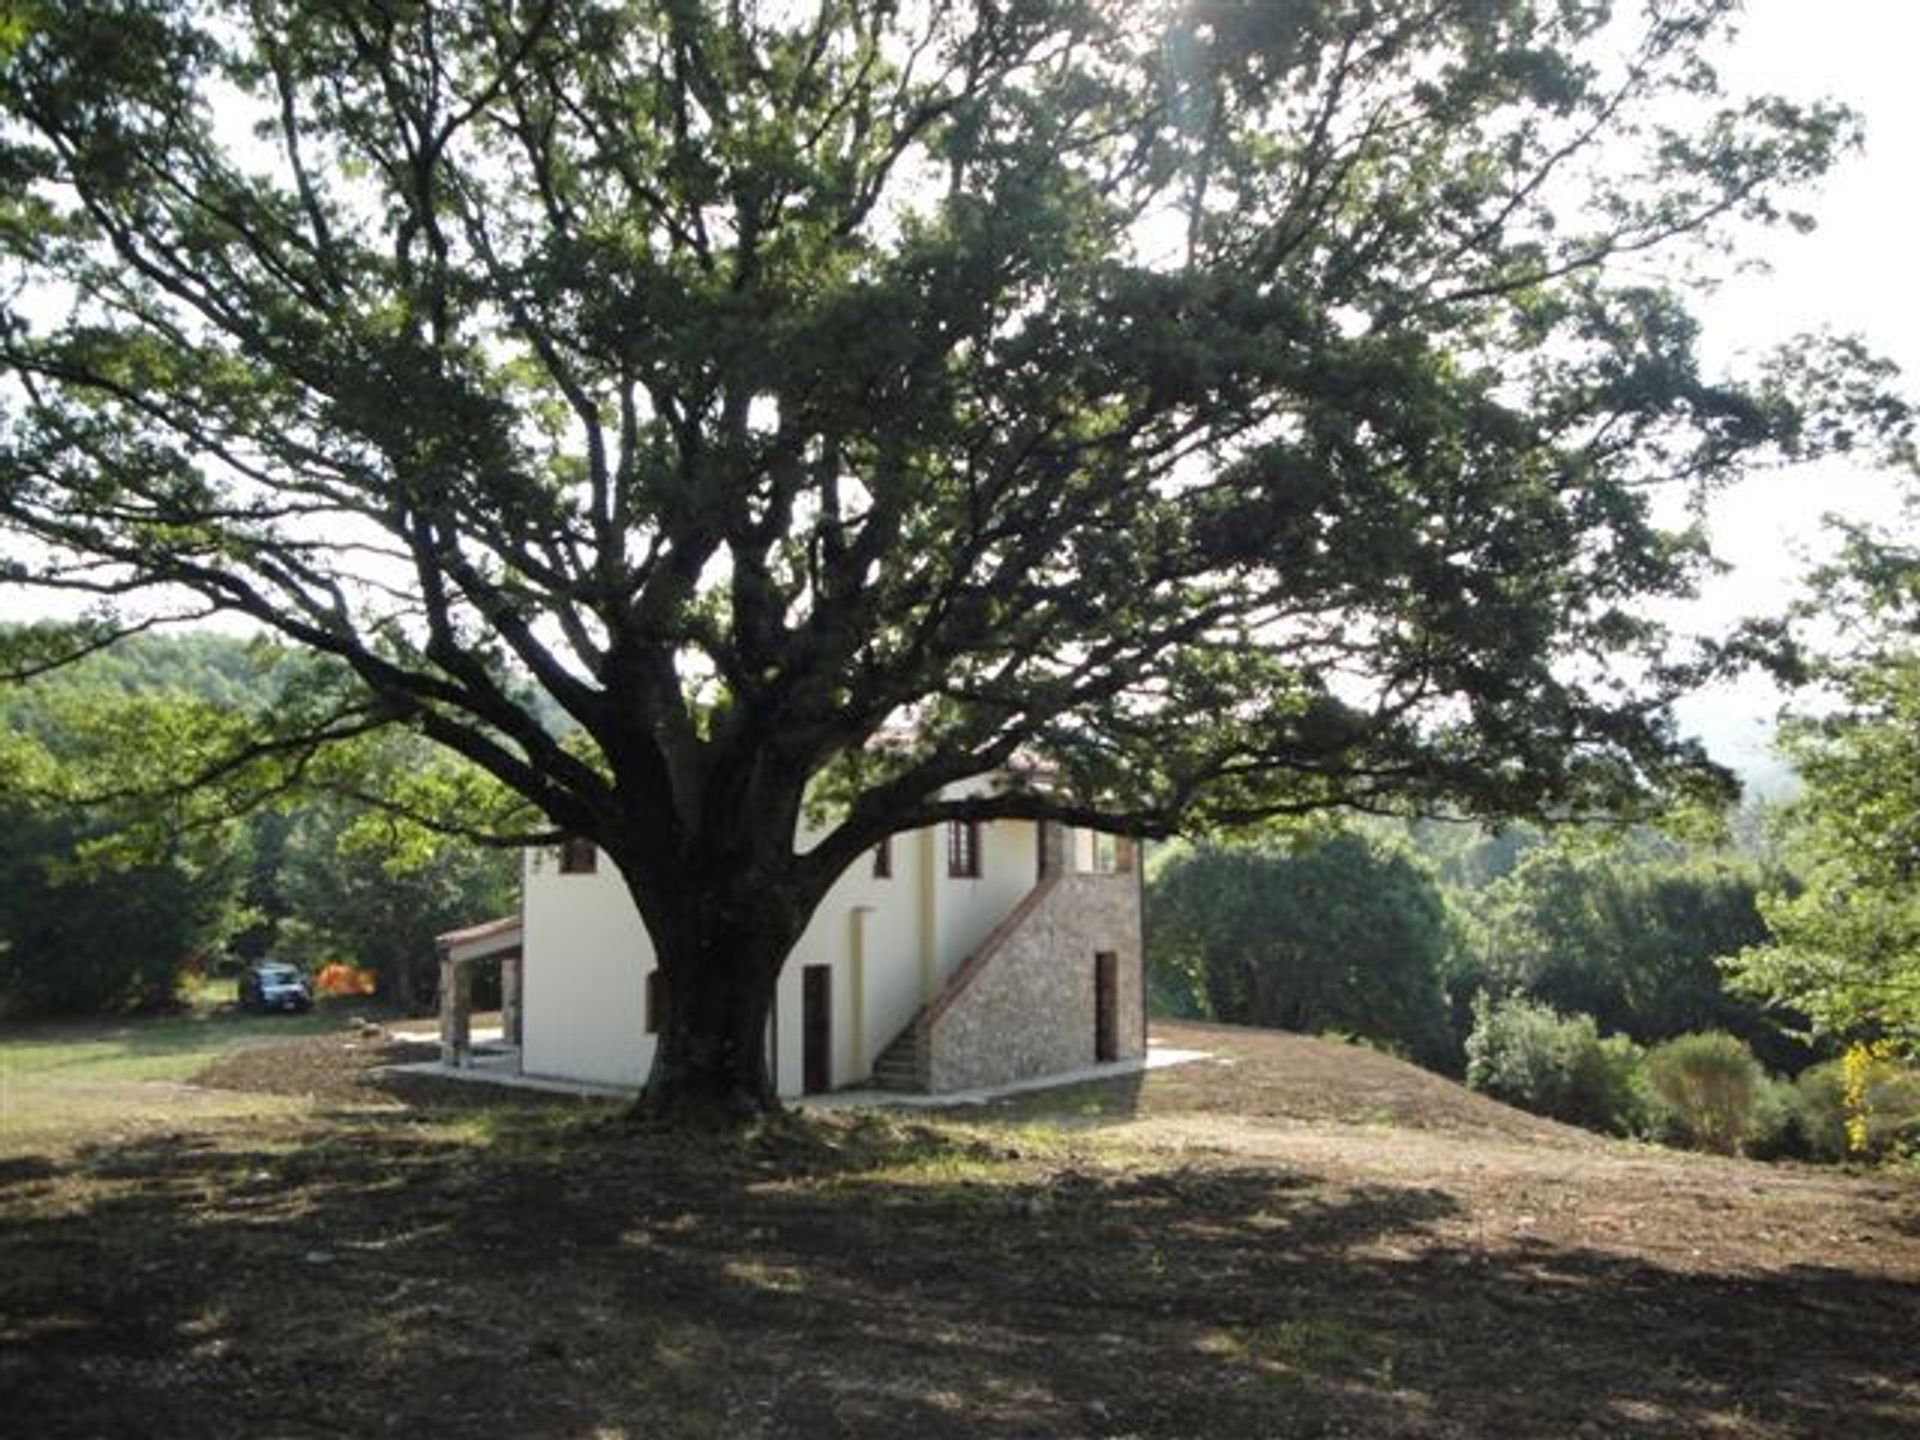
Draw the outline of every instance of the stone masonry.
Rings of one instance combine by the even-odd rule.
[[[1050,856],[1053,871],[964,967],[922,1018],[920,1059],[928,1090],[939,1092],[998,1084],[1091,1066],[1096,1063],[1096,954],[1109,951],[1117,957],[1117,1058],[1139,1058],[1145,1054],[1145,1005],[1139,878],[1132,862],[1119,873],[1062,873],[1064,856]]]

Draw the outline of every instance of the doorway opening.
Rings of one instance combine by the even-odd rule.
[[[1098,1064],[1119,1059],[1118,1012],[1118,957],[1116,953],[1103,951],[1095,954],[1095,1059]]]
[[[802,1093],[817,1094],[831,1089],[832,1070],[831,965],[808,965],[803,968],[802,1005]]]

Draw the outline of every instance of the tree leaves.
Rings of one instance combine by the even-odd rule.
[[[1315,1033],[1339,1030],[1409,1051],[1424,1064],[1447,1067],[1455,1057],[1440,976],[1454,935],[1439,887],[1411,857],[1361,835],[1337,832],[1282,846],[1271,843],[1203,847],[1176,853],[1155,872],[1150,910],[1149,946],[1162,990],[1183,993],[1211,1018]]]
[[[1647,603],[1687,592],[1708,562],[1700,535],[1663,529],[1649,492],[1719,485],[1760,459],[1905,443],[1910,418],[1875,360],[1842,343],[1750,383],[1702,373],[1683,287],[1745,225],[1788,217],[1788,194],[1856,140],[1840,109],[1717,99],[1706,59],[1723,6],[1668,6],[1629,38],[1584,6],[1104,8],[1057,0],[1007,7],[728,6],[561,0],[506,6],[231,5],[190,13],[140,0],[79,0],[35,16],[0,76],[0,159],[21,182],[0,232],[8,272],[39,297],[0,325],[0,360],[17,382],[0,457],[0,523],[36,541],[27,578],[88,593],[192,594],[329,657],[369,695],[352,713],[404,721],[662,891],[783,866],[813,895],[884,833],[952,814],[951,786],[1039,755],[1060,784],[998,792],[991,808],[1151,831],[1337,805],[1509,814],[1627,806],[1726,783],[1673,734],[1667,702],[1738,650],[1677,654]],[[852,768],[864,787],[806,859],[792,855],[791,821],[817,775]]]

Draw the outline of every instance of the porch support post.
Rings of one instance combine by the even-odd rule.
[[[516,954],[502,958],[501,969],[502,1038],[506,1044],[517,1046],[522,1042],[522,958]]]
[[[448,949],[440,952],[439,1018],[442,1063],[462,1068],[470,1061],[471,966],[456,961]]]

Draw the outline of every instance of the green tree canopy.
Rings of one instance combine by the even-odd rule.
[[[1842,110],[1720,96],[1707,56],[1731,9],[1723,0],[1667,0],[1632,20],[1574,0],[1199,4],[1056,0],[909,5],[678,0],[28,0],[0,39],[1,519],[17,536],[10,574],[127,603],[235,611],[336,660],[359,684],[307,716],[324,733],[397,722],[461,753],[552,828],[591,835],[623,872],[672,982],[649,1104],[755,1110],[769,1103],[762,1040],[775,975],[831,882],[884,835],[962,814],[1049,817],[1143,832],[1344,805],[1454,807],[1483,815],[1620,804],[1709,773],[1674,733],[1667,701],[1714,659],[1675,647],[1643,602],[1686,593],[1707,558],[1698,532],[1664,528],[1653,497],[1734,478],[1749,460],[1904,434],[1905,414],[1851,349],[1807,345],[1741,381],[1702,373],[1682,294],[1745,228],[1793,218],[1787,197],[1855,139]],[[1054,783],[957,792],[1035,755]],[[809,797],[836,802],[824,834],[795,844]]]
[[[1847,622],[1843,646],[1822,668],[1834,705],[1823,714],[1800,717],[1783,728],[1781,743],[1803,786],[1799,798],[1782,812],[1781,840],[1801,884],[1762,897],[1771,939],[1746,950],[1727,967],[1738,988],[1801,1012],[1822,1032],[1845,1039],[1894,1039],[1910,1051],[1920,1046],[1920,641],[1920,551],[1856,530],[1841,561],[1822,578],[1813,607]]]
[[[0,684],[0,1007],[41,1014],[161,1008],[175,1001],[182,970],[220,945],[246,917],[238,897],[247,848],[244,834],[203,795],[181,795],[157,779],[202,745],[231,730],[235,679],[249,666],[247,647],[226,639],[163,641],[142,637],[24,684]],[[70,644],[72,634],[0,627],[0,657],[21,664],[51,643]]]
[[[1445,1068],[1457,1061],[1442,978],[1454,931],[1442,896],[1431,875],[1407,853],[1357,833],[1338,833],[1293,844],[1204,845],[1175,855],[1156,873],[1150,891],[1148,949],[1162,986],[1187,992],[1211,1018],[1304,1032],[1340,1031],[1398,1047],[1424,1063]]]
[[[176,1002],[182,972],[220,944],[240,917],[237,901],[239,873],[232,852],[182,847],[146,859],[88,862],[89,849],[112,837],[98,820],[75,812],[33,807],[0,796],[0,1010],[44,1014],[79,1014],[164,1008]]]
[[[279,953],[310,963],[339,958],[375,971],[383,993],[404,1011],[412,1011],[438,987],[436,935],[514,910],[518,858],[513,852],[450,840],[409,817],[444,809],[447,797],[422,797],[422,787],[457,790],[461,770],[415,737],[390,736],[353,747],[354,793],[388,802],[378,806],[325,795],[314,797],[293,812],[274,884],[286,914],[276,936]]]
[[[0,1004],[45,1013],[156,1007],[172,1002],[183,965],[225,945],[250,956],[310,959],[321,952],[369,965],[401,1008],[412,1009],[433,989],[435,934],[501,913],[510,905],[512,854],[440,835],[415,817],[484,816],[499,797],[461,762],[414,736],[376,732],[302,759],[260,742],[276,718],[301,709],[314,678],[301,655],[258,641],[204,634],[134,636],[0,690]],[[17,673],[35,670],[35,656],[86,649],[86,632],[66,627],[0,627],[0,653]]]
[[[1502,994],[1525,993],[1561,1011],[1591,1015],[1603,1032],[1623,1034],[1648,1045],[1700,1030],[1726,1030],[1757,1048],[1773,1066],[1797,1069],[1813,1058],[1756,1005],[1727,990],[1718,963],[1765,937],[1759,899],[1763,887],[1785,888],[1785,879],[1748,860],[1643,834],[1604,844],[1580,834],[1527,853],[1515,869],[1472,898],[1473,934],[1469,962],[1460,967],[1454,983]]]

